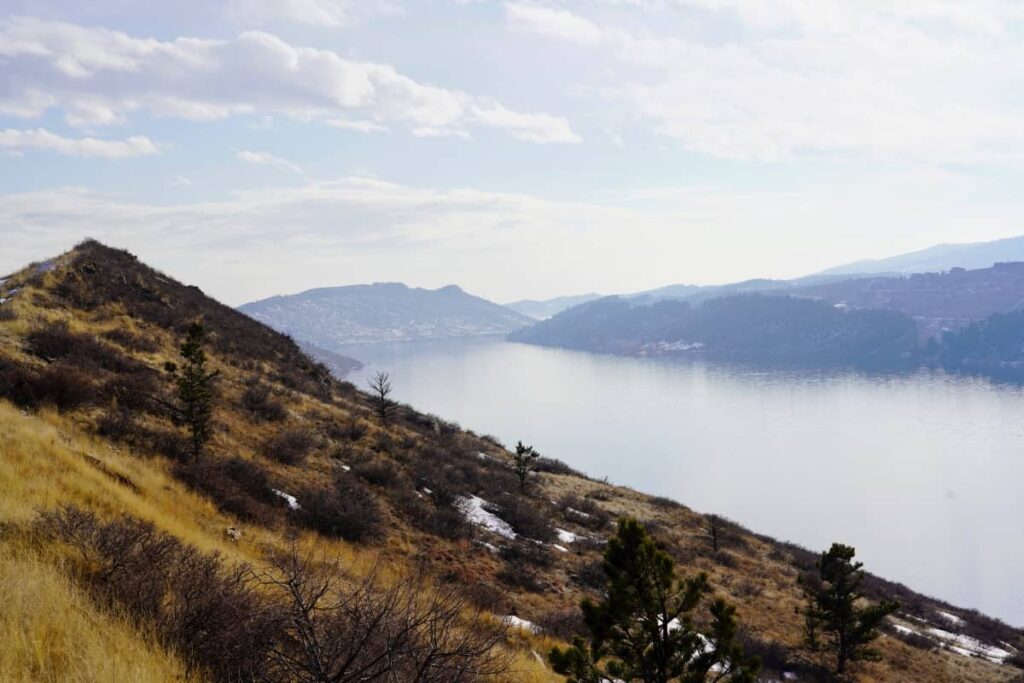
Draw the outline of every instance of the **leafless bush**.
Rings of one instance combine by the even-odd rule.
[[[28,350],[34,355],[47,361],[66,360],[72,361],[79,367],[97,367],[105,370],[122,373],[137,369],[138,363],[109,346],[100,342],[88,335],[71,332],[65,323],[51,323],[32,330],[27,336]]]
[[[271,395],[271,390],[269,386],[259,381],[249,382],[241,398],[242,407],[258,420],[269,422],[276,422],[283,421],[287,416],[287,412],[283,404]]]
[[[207,458],[196,461],[188,460],[177,465],[174,470],[175,475],[191,488],[204,494],[213,500],[218,508],[243,520],[267,524],[275,515],[274,510],[284,502],[273,493],[271,483],[266,472],[259,463],[237,457],[229,458]]]
[[[364,485],[350,477],[339,477],[333,488],[305,488],[296,493],[302,506],[297,515],[298,520],[306,526],[328,536],[338,537],[355,542],[367,542],[379,537],[383,530],[383,516],[376,498]]]
[[[540,615],[535,622],[545,634],[559,638],[567,642],[571,642],[574,635],[585,632],[586,628],[583,619],[581,610],[577,608],[562,608],[548,611]]]
[[[16,320],[17,316],[14,310],[11,306],[0,306],[0,322],[10,322]]]
[[[551,541],[556,537],[552,521],[545,508],[537,501],[509,494],[501,498],[496,511],[499,517],[506,521],[518,535],[537,541],[546,543]]]
[[[661,496],[653,496],[647,499],[649,503],[657,507],[668,509],[685,509],[685,506],[673,499]]]
[[[97,394],[95,386],[89,377],[75,367],[62,362],[53,364],[41,369],[31,368],[0,358],[0,396],[7,398],[22,408],[34,409],[44,405],[51,405],[61,411],[70,410],[96,402]]]
[[[371,484],[388,488],[394,488],[404,480],[403,473],[395,463],[386,457],[375,457],[352,465],[352,472],[367,482]]]
[[[315,435],[306,429],[298,428],[288,428],[280,431],[266,439],[261,447],[261,451],[265,456],[287,465],[293,465],[302,464],[309,454],[317,445],[317,439]]]
[[[152,397],[158,392],[158,385],[155,371],[147,369],[134,372],[118,374],[111,377],[102,384],[99,391],[100,396],[108,402],[115,403],[118,407],[134,411],[142,411],[152,406]]]
[[[345,589],[334,584],[331,572],[315,572],[310,561],[293,553],[274,562],[274,571],[261,577],[262,583],[284,597],[286,614],[282,636],[271,653],[270,668],[272,679],[316,683],[383,682],[451,683],[481,681],[508,671],[510,658],[501,646],[505,629],[478,610],[472,611],[452,586],[432,586],[422,574],[407,575],[382,588],[378,572],[373,571],[353,587]]]
[[[606,527],[613,516],[597,504],[594,500],[573,495],[566,495],[558,502],[565,520],[585,527],[594,531],[601,531]]]
[[[74,549],[80,557],[74,565],[77,577],[105,607],[123,610],[140,623],[151,626],[165,645],[178,651],[192,666],[209,672],[215,680],[252,680],[263,677],[263,664],[272,645],[279,618],[245,577],[249,574],[245,567],[228,568],[216,554],[207,555],[182,544],[147,523],[127,518],[107,522],[76,508],[68,507],[40,515],[35,530]]]
[[[147,353],[152,353],[157,351],[159,347],[158,343],[150,337],[136,333],[124,328],[118,327],[103,333],[103,337],[129,350]]]
[[[543,568],[548,568],[554,563],[550,550],[529,541],[520,541],[516,540],[509,543],[500,549],[500,556],[509,563],[517,566],[526,565]]]

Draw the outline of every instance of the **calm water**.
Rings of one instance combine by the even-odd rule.
[[[520,439],[590,475],[676,499],[700,511],[721,513],[759,532],[821,550],[835,540],[854,545],[870,570],[929,594],[1024,626],[1024,589],[1020,580],[1024,557],[1024,393],[1019,387],[929,373],[900,376],[869,376],[853,373],[803,373],[757,370],[669,360],[620,358],[479,339],[340,348],[368,365],[348,378],[365,387],[367,377],[381,368],[390,372],[397,398],[510,444]]]

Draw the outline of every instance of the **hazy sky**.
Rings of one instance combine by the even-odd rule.
[[[833,0],[460,0],[175,0],[5,0],[0,30],[0,273],[64,250],[87,235],[128,248],[152,264],[232,304],[316,286],[397,280],[429,288],[453,283],[497,301],[585,292],[634,291],[678,282],[717,283],[759,276],[794,277],[850,260],[888,255],[946,241],[977,241],[1024,233],[1024,6],[1015,1]]]

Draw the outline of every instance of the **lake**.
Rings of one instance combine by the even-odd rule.
[[[765,370],[661,358],[625,358],[515,344],[492,338],[338,348],[367,365],[346,378],[363,387],[376,370],[389,371],[397,399],[513,445],[518,439],[595,477],[675,499],[699,511],[720,513],[760,533],[820,550],[837,540],[854,546],[870,571],[963,607],[972,607],[1019,626],[1024,625],[1024,591],[1020,579],[1024,556],[1024,390],[1018,386],[928,372],[901,375]]]

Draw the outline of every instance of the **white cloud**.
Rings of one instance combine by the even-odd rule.
[[[94,157],[116,159],[149,155],[158,153],[158,147],[145,136],[133,136],[123,140],[103,140],[90,137],[82,138],[70,138],[61,136],[41,128],[22,130],[9,128],[0,132],[0,148],[18,151],[29,149],[38,149],[56,152],[67,156]]]
[[[120,32],[65,23],[21,18],[0,22],[0,114],[34,119],[55,108],[62,109],[68,122],[77,126],[116,125],[141,112],[167,117],[205,121],[245,114],[286,115],[302,120],[347,121],[350,111],[363,115],[364,131],[396,121],[414,127],[449,128],[475,123],[507,129],[513,136],[542,142],[563,141],[575,137],[564,117],[508,112],[505,125],[494,117],[479,118],[473,112],[501,107],[488,99],[417,82],[388,65],[349,60],[332,51],[294,46],[273,35],[253,30],[228,41],[181,37],[171,41],[137,38]]]
[[[573,132],[565,120],[545,114],[537,113],[523,113],[510,110],[495,102],[482,105],[474,105],[472,109],[472,120],[481,125],[501,129],[518,138],[537,143],[579,143],[583,140]]]
[[[509,21],[515,26],[550,37],[587,45],[592,45],[600,42],[603,36],[602,30],[595,24],[587,19],[568,11],[544,6],[509,1],[505,6]]]
[[[361,17],[368,14],[394,14],[401,13],[402,9],[398,3],[382,0],[227,0],[227,16],[237,23],[249,25],[263,25],[283,21],[334,28],[351,24]]]
[[[347,177],[332,181],[236,193],[223,200],[172,205],[141,203],[75,188],[0,195],[1,273],[52,255],[89,236],[131,249],[162,269],[231,303],[318,286],[389,280],[434,287],[454,282],[497,301],[578,291],[632,291],[678,282],[717,283],[757,277],[792,277],[855,259],[908,251],[938,242],[1010,236],[1019,230],[1019,211],[979,206],[965,199],[961,180],[879,178],[870,203],[863,200],[865,188],[839,188],[810,198],[800,192],[734,191],[707,186],[659,187],[606,195],[604,203],[548,200],[528,195],[463,188],[440,189],[406,186],[366,177]],[[531,277],[523,279],[524,263]]]
[[[299,166],[289,161],[265,152],[257,152],[246,150],[236,152],[236,158],[241,161],[252,164],[261,165],[267,165],[282,170],[292,172],[301,175],[304,173]]]
[[[624,104],[658,133],[676,140],[686,149],[729,159],[780,160],[797,156],[864,157],[943,163],[1024,164],[1024,100],[1006,95],[1020,90],[1016,65],[1024,61],[1024,48],[1014,27],[1024,18],[1023,6],[1010,0],[881,2],[873,0],[682,0],[657,12],[630,15],[631,22],[596,22],[566,10],[509,4],[506,12],[509,25],[591,49],[595,59],[611,59],[606,69],[615,76],[591,88],[613,102]],[[675,27],[682,21],[691,31],[660,30],[659,22]],[[733,31],[722,29],[727,19],[733,21]]]

